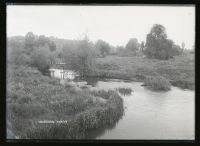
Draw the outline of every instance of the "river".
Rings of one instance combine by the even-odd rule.
[[[97,80],[91,79],[87,80],[87,84],[92,85],[89,87],[93,90],[105,89],[103,90],[114,89],[120,87],[129,87],[134,91],[129,95],[121,95],[123,99],[124,103],[125,111],[123,116],[117,123],[114,127],[106,129],[99,129],[91,133],[87,138],[104,139],[124,139],[145,140],[149,139],[162,140],[166,139],[171,140],[175,139],[186,140],[190,140],[194,139],[195,111],[195,96],[194,91],[190,90],[184,90],[177,87],[172,87],[170,91],[164,92],[156,92],[149,90],[142,86],[142,82],[128,82],[121,80]]]

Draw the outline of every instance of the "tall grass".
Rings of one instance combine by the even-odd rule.
[[[91,94],[95,96],[99,96],[105,99],[109,99],[111,94],[114,94],[116,92],[112,90],[105,91],[107,90],[98,90],[96,91],[90,91]]]
[[[119,91],[120,94],[125,95],[130,95],[132,93],[132,89],[130,88],[118,88],[115,90]]]
[[[169,81],[165,78],[161,76],[157,76],[153,77],[154,76],[148,76],[145,80],[143,85],[150,89],[155,90],[163,91],[167,91],[171,89],[170,85],[171,86]]]

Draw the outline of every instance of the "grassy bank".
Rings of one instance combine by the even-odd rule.
[[[42,75],[37,69],[26,66],[16,66],[8,65],[7,72],[7,120],[11,123],[8,128],[12,130],[15,135],[19,136],[19,138],[48,139],[74,139],[85,138],[89,130],[105,126],[116,123],[123,113],[123,101],[119,95],[115,91],[110,91],[106,93],[98,92],[95,93],[90,91],[84,92],[66,84],[65,86],[60,85],[59,80],[47,77]],[[54,124],[50,123],[40,123],[45,120],[54,121]],[[68,121],[64,123],[60,123],[56,121]],[[102,100],[96,100],[98,99],[104,99]]]
[[[194,78],[195,74],[193,73],[195,72],[194,67],[194,54],[187,54],[187,53],[180,56],[176,56],[175,58],[168,60],[164,60],[150,59],[143,57],[138,56],[134,57],[126,57],[112,56],[108,56],[105,58],[98,58],[97,61],[97,68],[96,73],[95,73],[90,76],[94,76],[110,78],[115,78],[128,80],[141,81],[143,82],[148,76],[162,76],[169,80],[172,85],[180,87],[185,89],[189,89],[193,90],[195,85]]]

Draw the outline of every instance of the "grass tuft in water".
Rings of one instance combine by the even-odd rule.
[[[120,94],[125,95],[131,95],[132,91],[132,89],[130,88],[116,88],[117,92],[118,90]]]
[[[171,85],[169,81],[165,78],[161,76],[155,76],[157,77],[149,76],[145,79],[143,86],[145,86],[150,89],[152,90],[161,91],[167,91],[171,89]]]

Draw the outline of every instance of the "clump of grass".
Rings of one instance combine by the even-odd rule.
[[[91,94],[95,96],[99,96],[105,99],[109,99],[111,94],[115,93],[114,92],[113,90],[107,90],[109,91],[103,90],[99,90],[95,91],[90,91]]]
[[[130,95],[132,93],[132,89],[130,88],[116,88],[117,92],[118,90],[120,94],[125,95]]]
[[[143,85],[152,90],[163,91],[167,91],[171,89],[171,85],[169,81],[165,78],[161,76],[155,76],[157,77],[149,76],[147,77],[146,78]]]

